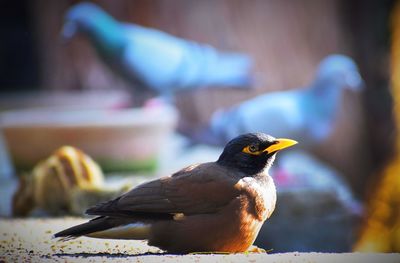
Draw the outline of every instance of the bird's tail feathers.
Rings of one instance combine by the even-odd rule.
[[[101,216],[87,222],[67,229],[57,233],[52,238],[61,238],[60,241],[65,241],[70,240],[76,238],[80,236],[86,236],[96,238],[123,239],[148,239],[150,232],[150,225],[139,222],[136,222],[122,218],[124,219]]]
[[[109,221],[107,217],[97,217],[85,223],[74,226],[54,234],[53,238],[63,238],[60,240],[67,240],[86,235],[92,233],[105,230],[113,227],[114,226],[109,223]]]

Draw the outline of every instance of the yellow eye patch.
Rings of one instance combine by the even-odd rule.
[[[260,151],[258,147],[259,146],[254,145],[250,145],[243,148],[242,152],[249,154],[256,155],[258,155],[262,153],[264,151]]]

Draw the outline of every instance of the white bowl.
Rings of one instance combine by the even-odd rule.
[[[158,155],[176,126],[177,118],[177,112],[172,106],[164,106],[132,109],[104,110],[70,110],[42,109],[9,111],[0,114],[0,123],[9,152],[15,165],[18,170],[31,168],[39,161],[46,158],[58,148],[64,145],[74,146],[84,151],[98,162],[105,171],[139,170],[143,169],[148,170],[156,167]]]

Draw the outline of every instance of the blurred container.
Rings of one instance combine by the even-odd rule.
[[[155,107],[147,107],[139,109],[99,110],[80,110],[40,109],[7,111],[0,114],[0,126],[3,131],[5,140],[12,159],[17,170],[31,169],[36,163],[52,154],[54,150],[63,145],[70,145],[81,149],[97,161],[105,172],[114,171],[153,171],[157,166],[157,160],[160,152],[175,127],[177,119],[177,114],[173,106],[159,105]]]
[[[130,94],[125,91],[120,90],[100,91],[94,91],[45,91],[2,94],[0,97],[0,111],[8,110],[53,107],[69,109],[110,109],[123,108],[129,106],[132,101]]]

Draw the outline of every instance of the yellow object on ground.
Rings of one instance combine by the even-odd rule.
[[[84,191],[95,192],[103,186],[104,182],[103,174],[99,166],[88,156],[81,151],[71,146],[63,146],[47,159],[37,164],[31,173],[21,177],[19,187],[17,191],[14,195],[13,204],[13,214],[16,216],[28,216],[30,212],[36,208],[41,209],[47,212],[51,215],[63,214],[71,212],[72,200],[77,190]]]

